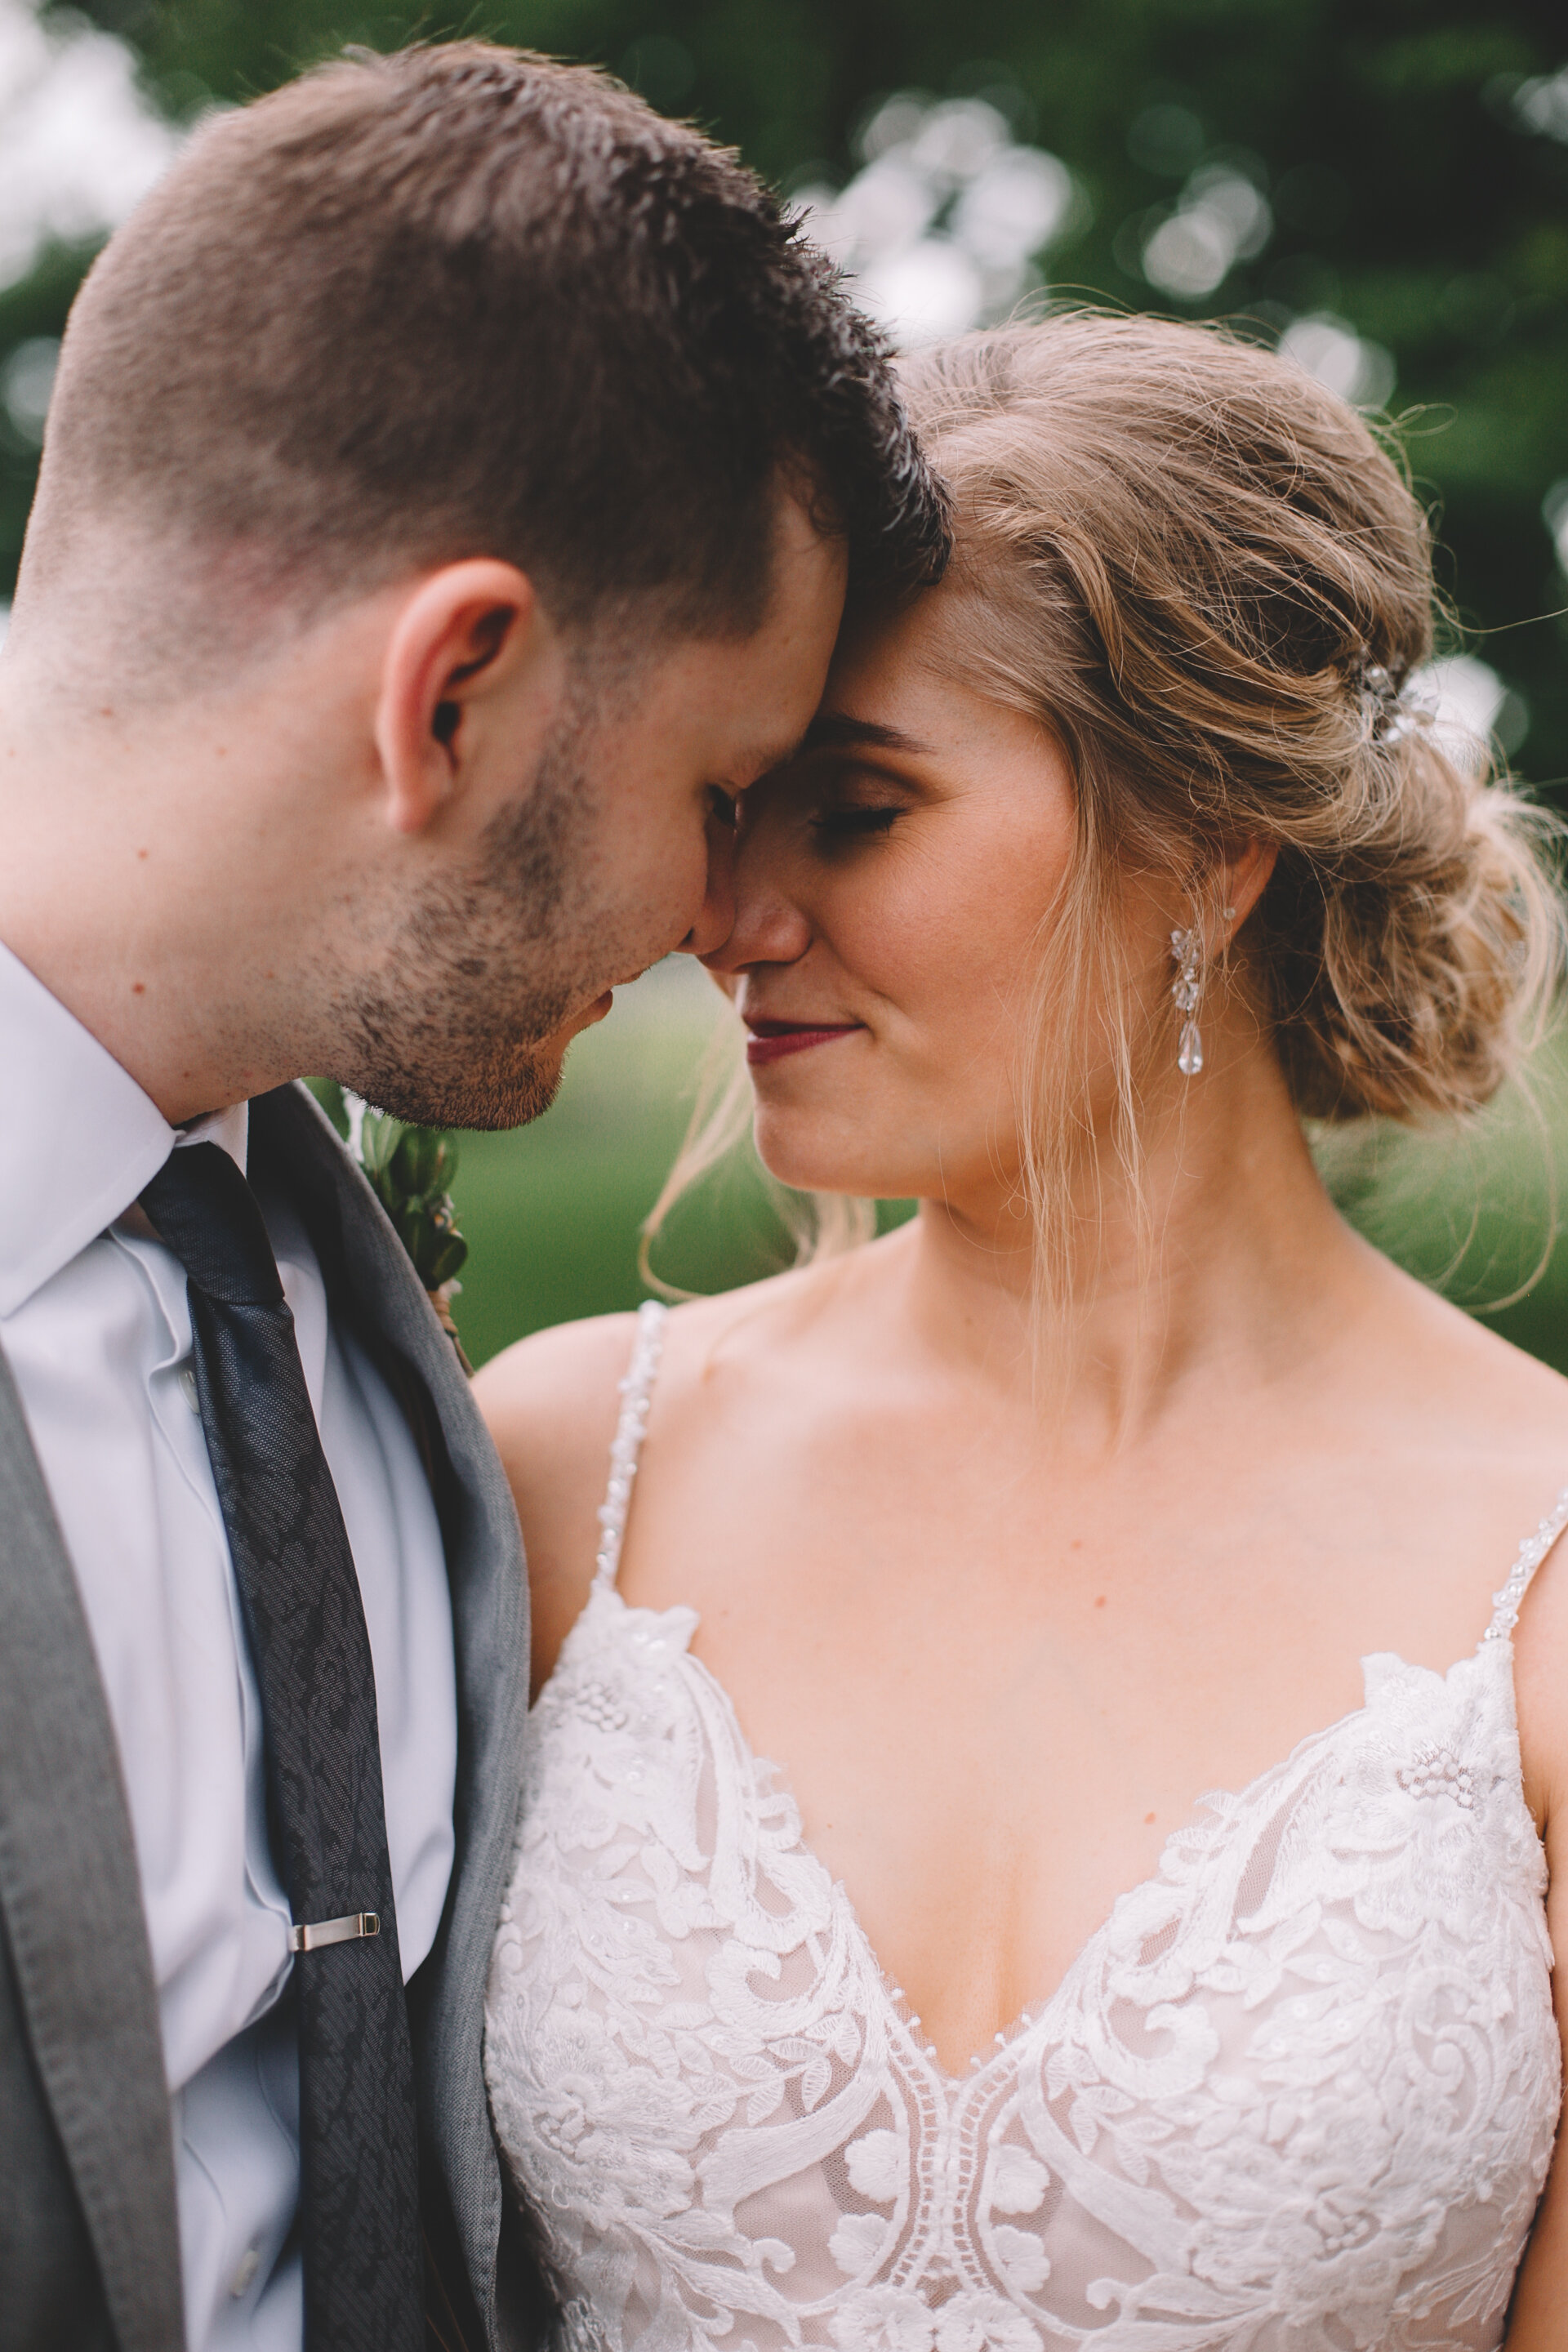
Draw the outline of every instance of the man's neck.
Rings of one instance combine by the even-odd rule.
[[[242,751],[196,717],[174,742],[128,741],[110,713],[89,723],[47,730],[26,723],[6,696],[0,703],[0,825],[8,846],[0,885],[0,940],[127,1072],[174,1126],[248,1097],[294,1075],[282,1042],[290,1030],[275,976],[299,969],[300,906],[289,905],[271,872],[280,847],[253,821],[253,843],[245,841],[244,806],[266,807],[264,784],[242,774]]]

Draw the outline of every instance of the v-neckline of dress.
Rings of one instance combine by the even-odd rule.
[[[887,2012],[908,2051],[941,2088],[952,2112],[1057,2011],[1111,1932],[1119,1913],[1163,1881],[1166,1859],[1200,1826],[1205,1812],[1248,1807],[1271,1780],[1287,1778],[1308,1749],[1323,1747],[1368,1717],[1369,1696],[1326,1726],[1305,1735],[1288,1751],[1237,1790],[1207,1790],[1162,1843],[1153,1870],[1115,1896],[1110,1906],[1074,1955],[1051,1992],[1026,2004],[994,2037],[991,2051],[972,2054],[966,2071],[955,2074],[918,2031],[921,2020],[884,1966],[846,1883],[832,1872],[805,1835],[802,1812],[786,1771],[752,1746],[724,1682],[689,1647],[701,1622],[700,1612],[686,1602],[653,1608],[626,1601],[616,1582],[599,1581],[569,1634],[553,1669],[532,1705],[540,1706],[595,1604],[604,1599],[628,1627],[637,1618],[681,1630],[677,1654],[679,1665],[700,1677],[720,1710],[755,1792],[786,1799],[795,1828],[788,1851],[818,1877]],[[1363,1673],[1376,1660],[1444,1687],[1495,1650],[1507,1680],[1509,1712],[1512,1719],[1513,1645],[1510,1633],[1486,1636],[1446,1670],[1413,1664],[1394,1651],[1369,1653],[1359,1661]],[[1533,1836],[1540,1837],[1519,1781],[1515,1794]]]
[[[598,1515],[602,1534],[590,1595],[538,1697],[542,1700],[574,1639],[602,1593],[609,1596],[624,1617],[685,1621],[679,1654],[712,1693],[757,1790],[768,1787],[789,1801],[795,1825],[795,1852],[810,1870],[819,1874],[900,2034],[953,2104],[1055,2011],[1110,1934],[1121,1911],[1161,1884],[1178,1842],[1194,1835],[1205,1812],[1237,1810],[1250,1803],[1271,1779],[1284,1779],[1307,1749],[1331,1742],[1369,1714],[1369,1696],[1320,1730],[1308,1733],[1287,1753],[1237,1790],[1206,1790],[1163,1842],[1152,1872],[1119,1895],[1075,1955],[1050,1994],[1025,2008],[995,2035],[990,2053],[972,2053],[967,2073],[953,2075],[931,2044],[918,2039],[919,2019],[884,1968],[846,1885],[833,1874],[805,1836],[803,1813],[786,1772],[752,1746],[725,1685],[689,1646],[700,1623],[700,1612],[686,1602],[656,1611],[626,1602],[619,1590],[618,1575],[630,1501],[636,1483],[669,1309],[648,1300],[638,1310],[632,1358],[620,1384],[622,1408],[611,1447],[608,1488]],[[1517,1746],[1512,1635],[1522,1597],[1539,1565],[1568,1525],[1568,1487],[1563,1488],[1552,1510],[1521,1540],[1509,1576],[1493,1596],[1494,1614],[1474,1650],[1444,1670],[1413,1666],[1397,1652],[1367,1653],[1361,1657],[1364,1695],[1368,1667],[1375,1658],[1446,1685],[1457,1673],[1479,1664],[1490,1648],[1501,1651],[1506,1668],[1508,1710]],[[1514,1794],[1534,1838],[1541,1836],[1524,1797],[1521,1764]]]

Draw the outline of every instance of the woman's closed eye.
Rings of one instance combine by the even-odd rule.
[[[832,805],[821,808],[811,817],[811,831],[820,845],[826,847],[888,835],[903,810],[899,804],[890,803],[877,805]]]

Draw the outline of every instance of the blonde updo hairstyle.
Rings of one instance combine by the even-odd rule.
[[[1248,987],[1272,1035],[1298,1112],[1318,1121],[1466,1113],[1489,1100],[1535,1037],[1557,984],[1563,925],[1539,812],[1494,781],[1483,756],[1466,765],[1403,690],[1432,650],[1436,601],[1429,528],[1402,469],[1356,412],[1285,359],[1214,328],[1080,310],[965,337],[903,362],[900,382],[919,434],[952,500],[955,549],[946,583],[952,668],[968,686],[1036,719],[1063,745],[1076,781],[1079,849],[1066,888],[1041,916],[1032,1009],[1020,1024],[1023,1176],[1047,1294],[1067,1283],[1070,1237],[1063,1213],[1089,1065],[1110,1054],[1117,1098],[1115,1147],[1137,1190],[1141,1071],[1155,1051],[1174,1059],[1177,1019],[1167,993],[1152,1020],[1120,958],[1119,900],[1129,878],[1170,884],[1174,903],[1213,917],[1216,869],[1248,839],[1274,848],[1277,865],[1231,965],[1205,982]],[[867,1221],[840,1208],[816,1219],[816,1247],[855,1237]],[[718,1154],[712,1122],[679,1165],[665,1200]]]

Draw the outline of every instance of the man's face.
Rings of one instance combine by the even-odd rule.
[[[420,1124],[501,1129],[536,1118],[552,1100],[570,1039],[609,1010],[611,988],[636,976],[690,935],[703,909],[713,828],[724,828],[728,802],[794,749],[822,692],[844,603],[845,559],[840,544],[822,538],[795,499],[784,499],[776,537],[772,601],[763,624],[750,638],[681,640],[614,665],[596,663],[593,643],[580,649],[567,697],[531,772],[495,810],[475,838],[408,906],[395,960],[340,1005],[345,1078],[374,1103]]]

